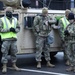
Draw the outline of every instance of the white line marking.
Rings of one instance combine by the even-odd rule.
[[[70,74],[65,74],[52,72],[44,71],[35,70],[27,69],[22,69],[21,67],[21,71],[26,71],[38,73],[48,74],[59,75],[68,75]],[[8,67],[9,69],[13,69],[14,68]]]

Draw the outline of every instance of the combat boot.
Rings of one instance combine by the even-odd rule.
[[[37,68],[40,69],[41,67],[41,62],[39,60],[37,63]]]
[[[68,71],[73,71],[74,70],[72,66],[67,69],[66,70],[66,71],[70,72]]]
[[[48,67],[52,67],[52,68],[56,66],[52,64],[49,62],[51,61],[47,61],[47,65]]]
[[[2,71],[2,73],[6,73],[7,71],[7,64],[3,64]]]
[[[71,65],[70,64],[69,60],[67,60],[66,63],[67,66]]]
[[[21,69],[17,67],[16,64],[17,63],[13,63],[13,65],[12,65],[15,70],[18,71]]]

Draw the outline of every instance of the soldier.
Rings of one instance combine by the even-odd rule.
[[[1,58],[2,57],[1,46],[2,45],[1,36],[0,37],[0,69],[2,67]]]
[[[67,34],[67,41],[68,39],[67,46],[67,51],[66,49],[67,53],[67,56],[70,63],[70,68],[66,69],[68,71],[72,71],[72,69],[75,73],[75,28],[74,15],[73,13],[69,13],[68,18],[68,19],[70,23],[66,28],[65,33],[66,36]]]
[[[64,37],[64,31],[66,27],[69,23],[68,19],[68,15],[71,11],[67,9],[66,8],[65,15],[64,17],[60,19],[58,25],[60,26],[59,33],[61,38],[63,49],[64,47],[64,56],[66,61],[66,65],[69,65],[69,61],[67,60],[66,49]]]
[[[47,39],[48,35],[51,30],[51,26],[50,21],[54,21],[56,20],[52,20],[54,19],[48,15],[48,10],[45,6],[42,10],[42,14],[35,17],[34,21],[33,30],[34,33],[36,37],[36,58],[37,64],[37,68],[41,68],[41,60],[42,62],[41,58],[42,54],[41,56],[42,52],[44,52],[45,58],[47,62],[47,66],[49,67],[53,67],[56,66],[50,63],[51,58],[50,60],[50,54],[48,49],[49,47],[49,43],[48,45]]]
[[[16,57],[16,53],[18,52],[16,43],[17,39],[17,35],[16,37],[17,32],[19,32],[20,27],[18,26],[18,22],[16,18],[14,16],[13,18],[12,12],[13,14],[13,9],[11,7],[7,7],[5,10],[5,14],[0,20],[0,27],[1,37],[2,41],[3,41],[1,50],[2,54],[2,58],[1,61],[3,65],[2,69],[2,73],[6,73],[7,71],[7,64],[8,62],[7,57],[9,52],[9,48],[10,50],[11,60],[13,65],[12,65],[14,69],[18,71],[19,70],[20,70],[16,65],[17,58]]]

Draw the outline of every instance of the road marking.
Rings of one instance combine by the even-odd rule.
[[[38,73],[48,74],[59,75],[68,75],[70,74],[65,74],[52,72],[44,71],[35,70],[27,69],[22,69],[21,67],[21,71],[25,71]],[[14,68],[8,67],[9,69],[13,69]]]

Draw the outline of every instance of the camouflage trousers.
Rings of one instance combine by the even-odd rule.
[[[2,57],[1,62],[3,63],[7,63],[8,61],[7,57],[8,55],[10,49],[10,53],[12,64],[14,61],[15,63],[17,59],[16,56],[17,52],[18,52],[17,48],[16,41],[3,41],[1,50],[2,54]]]
[[[67,43],[66,39],[63,45],[64,49],[64,59],[67,60],[68,60],[67,51],[68,41]]]
[[[71,66],[75,66],[75,41],[69,41],[67,47],[67,53],[68,59],[70,62]]]
[[[49,48],[50,47],[47,41],[47,37],[43,37],[37,36],[36,39],[36,61],[43,61],[41,60],[42,54],[43,51],[44,53],[45,59],[46,61],[50,60],[50,55],[48,47]]]

